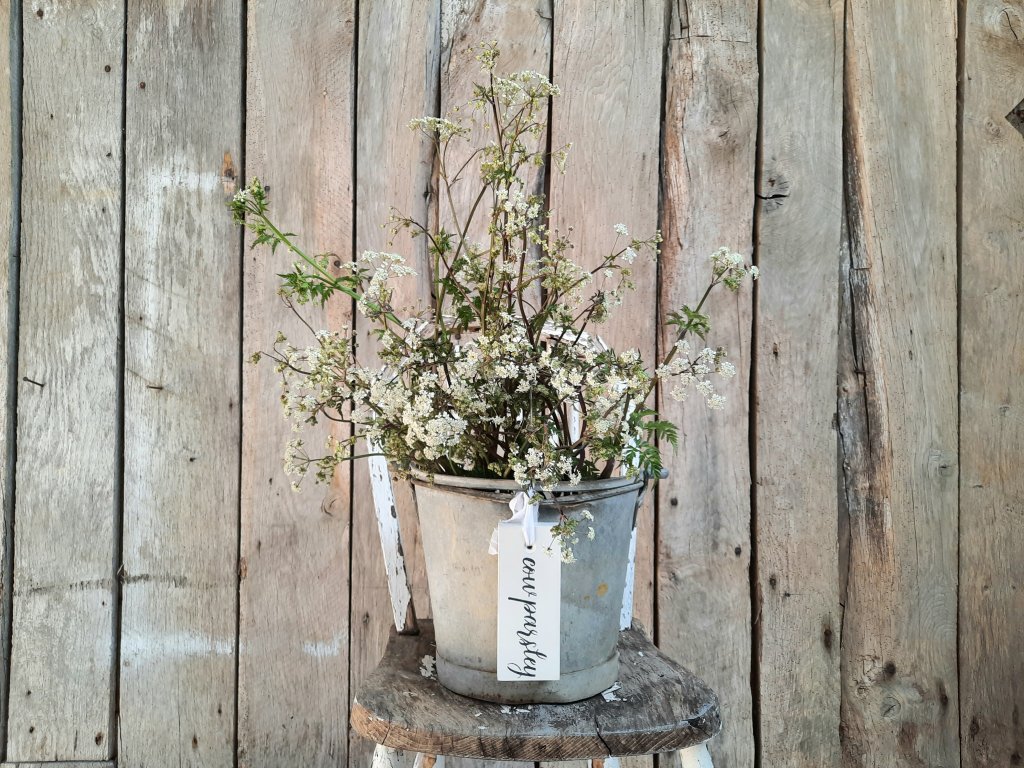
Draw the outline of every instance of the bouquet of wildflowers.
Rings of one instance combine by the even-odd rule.
[[[603,345],[596,333],[632,288],[631,269],[636,259],[657,259],[660,233],[633,237],[623,224],[614,224],[615,246],[591,269],[581,267],[572,257],[571,232],[551,231],[545,197],[529,192],[526,177],[531,167],[546,166],[564,173],[568,148],[546,150],[546,105],[560,90],[542,75],[527,71],[500,77],[495,71],[498,49],[492,44],[477,48],[485,82],[476,86],[472,101],[448,118],[424,117],[409,124],[435,145],[442,207],[449,224],[433,229],[395,210],[389,229],[427,239],[433,292],[421,307],[393,307],[394,286],[415,273],[400,254],[367,251],[337,272],[329,271],[329,256],[307,254],[270,219],[266,189],[256,179],[231,201],[234,219],[254,232],[254,243],[286,248],[296,258],[291,272],[283,275],[281,294],[289,308],[328,302],[337,294],[352,300],[378,336],[379,365],[360,363],[350,328],[317,331],[309,344],[296,344],[280,334],[272,348],[253,357],[271,357],[282,377],[284,411],[301,433],[286,446],[286,467],[299,480],[312,471],[319,480],[329,480],[337,464],[370,453],[383,453],[396,469],[485,478],[511,478],[524,487],[549,489],[557,483],[609,477],[619,466],[629,473],[658,473],[662,467],[658,442],[675,444],[677,431],[647,404],[659,381],[677,401],[695,394],[711,409],[724,405],[713,380],[735,375],[723,349],[704,345],[711,324],[702,307],[717,285],[734,291],[758,270],[724,248],[710,256],[708,285],[694,307],[684,306],[667,317],[677,336],[665,358],[653,365],[633,349],[618,352]],[[323,420],[350,423],[350,437],[333,437],[311,456],[300,428]],[[459,167],[449,167],[449,148],[459,142],[469,144],[479,121],[489,124],[487,144],[461,148]],[[458,210],[451,190],[458,184],[474,184],[476,192],[469,210]],[[477,240],[470,233],[483,231],[479,218],[485,219],[487,235]]]

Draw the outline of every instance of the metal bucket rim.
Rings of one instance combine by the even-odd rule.
[[[428,473],[417,469],[410,469],[409,473],[410,479],[414,484],[443,486],[481,492],[505,492],[516,493],[525,489],[514,480],[479,478]],[[631,490],[632,486],[641,486],[645,482],[642,474],[634,477],[624,476],[581,481],[574,485],[567,482],[560,482],[544,493],[577,494],[614,490]]]

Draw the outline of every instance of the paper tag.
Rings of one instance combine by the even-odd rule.
[[[534,547],[527,547],[524,542],[522,524],[503,520],[498,527],[498,546],[497,679],[503,681],[558,680],[560,676],[560,618],[561,596],[560,574],[561,566],[560,548],[553,540],[551,530],[557,523],[542,521],[537,523]]]

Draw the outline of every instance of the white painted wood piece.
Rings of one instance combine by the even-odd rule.
[[[637,530],[635,526],[632,531],[630,542],[625,585],[623,595],[620,617],[620,630],[628,629],[632,625],[635,577],[635,561],[637,542]]]
[[[415,615],[408,572],[405,563],[394,491],[386,459],[380,452],[379,446],[367,438],[368,453],[372,454],[368,460],[372,493],[385,566],[394,621],[397,631],[405,633],[415,631]]]
[[[713,768],[712,760],[706,743],[683,749],[659,755],[661,768]]]
[[[414,762],[414,768],[445,768],[445,757],[442,755],[437,755],[417,753]]]
[[[378,744],[374,750],[371,768],[427,768],[418,754],[383,746]]]
[[[678,751],[674,754],[679,763],[679,768],[713,768],[711,756],[706,743]]]

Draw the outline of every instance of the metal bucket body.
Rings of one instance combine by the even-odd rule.
[[[497,641],[498,557],[488,554],[488,543],[496,525],[510,516],[508,501],[519,488],[512,482],[436,476],[431,483],[425,478],[413,478],[437,645],[436,662],[439,681],[455,693],[501,703],[562,703],[583,699],[609,688],[618,677],[617,647],[622,600],[640,481],[618,478],[555,487],[556,499],[540,502],[541,519],[557,519],[559,511],[578,518],[584,509],[593,514],[593,520],[580,523],[579,542],[572,547],[577,562],[562,564],[560,681],[498,682],[496,669]],[[587,525],[596,529],[593,541],[586,536]]]

